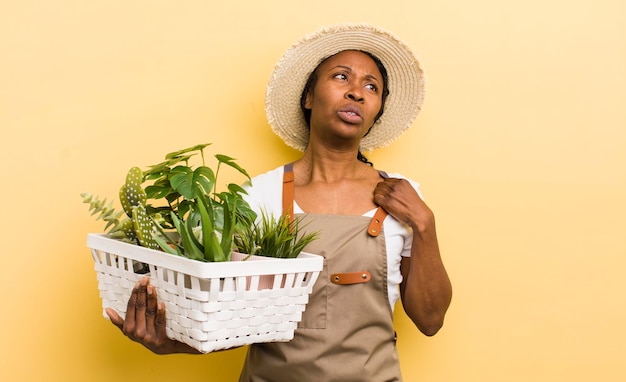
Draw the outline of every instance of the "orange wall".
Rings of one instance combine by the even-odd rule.
[[[489,381],[623,381],[626,377],[623,358],[626,353],[626,284],[622,275],[626,265],[626,121],[626,4],[622,1],[418,1],[304,2],[285,0],[240,3],[209,1],[83,1],[9,1],[0,5],[0,124],[3,134],[0,152],[3,248],[0,258],[0,379],[31,381],[115,381],[141,380],[228,381],[236,378],[243,356],[242,350],[199,356],[155,356],[126,340],[102,317],[92,261],[85,245],[86,233],[102,231],[103,225],[90,217],[78,194],[84,191],[114,197],[129,166],[153,164],[168,152],[202,142],[214,142],[213,151],[234,156],[254,175],[297,157],[297,153],[285,147],[266,125],[263,109],[264,88],[275,61],[300,36],[330,22],[366,21],[397,32],[421,56],[428,78],[426,104],[414,127],[395,143],[370,155],[378,168],[404,173],[422,183],[423,192],[437,216],[440,241],[455,293],[444,330],[431,339],[421,336],[398,309],[399,352],[406,381],[484,382]]]

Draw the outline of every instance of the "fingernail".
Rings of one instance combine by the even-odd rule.
[[[152,285],[148,285],[147,288],[147,293],[148,295],[152,295],[153,293],[153,287]]]

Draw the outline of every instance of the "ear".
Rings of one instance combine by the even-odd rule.
[[[308,91],[306,96],[305,99],[304,108],[310,110],[311,110],[312,106],[311,107],[312,99],[312,91]]]

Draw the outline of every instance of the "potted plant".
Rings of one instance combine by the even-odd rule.
[[[159,297],[173,314],[167,316],[166,330],[169,336],[205,352],[258,342],[291,340],[323,263],[321,256],[301,252],[304,246],[316,238],[317,233],[301,234],[297,219],[290,221],[283,217],[275,219],[262,212],[260,220],[243,198],[245,190],[237,184],[228,184],[225,191],[217,192],[217,176],[222,168],[229,167],[250,180],[248,173],[229,156],[215,155],[217,163],[215,170],[205,164],[204,149],[210,144],[202,144],[167,154],[164,161],[143,170],[132,166],[119,192],[120,210],[114,209],[113,202],[86,193],[80,194],[92,213],[106,223],[104,234],[88,234],[88,242],[95,264],[104,309],[111,307],[123,315],[133,286],[140,277],[148,276],[159,291]],[[246,253],[242,261],[231,261],[234,250]],[[201,164],[194,168],[189,162],[194,157],[200,156]],[[269,286],[260,281],[265,277],[271,280]]]
[[[133,167],[128,171],[125,182],[120,188],[119,197],[124,213],[115,210],[111,204],[88,193],[81,194],[85,203],[89,203],[92,214],[105,221],[109,237],[201,261],[229,261],[235,241],[237,251],[247,254],[283,258],[295,258],[305,246],[317,237],[317,232],[299,236],[299,219],[290,221],[282,216],[276,219],[262,212],[261,222],[256,221],[257,215],[242,197],[246,190],[236,184],[229,184],[226,191],[217,193],[217,177],[223,165],[231,167],[250,180],[249,174],[230,157],[219,154],[215,155],[217,166],[215,171],[205,165],[204,150],[209,144],[202,144],[167,154],[164,161],[143,171],[138,167]],[[202,156],[202,165],[194,169],[188,162],[196,153]],[[148,186],[143,186],[144,181],[152,181]]]
[[[89,203],[92,214],[98,214],[98,218],[107,222],[108,235],[113,238],[201,261],[229,261],[233,246],[233,239],[236,226],[244,222],[254,221],[256,215],[241,196],[245,191],[237,184],[228,184],[227,191],[217,192],[217,176],[223,165],[231,167],[249,179],[249,174],[230,157],[219,154],[215,155],[217,166],[216,171],[205,165],[204,150],[209,144],[201,144],[186,149],[170,153],[165,156],[165,161],[149,167],[145,172],[138,167],[133,167],[128,171],[125,182],[120,188],[119,199],[124,211],[116,211],[111,204],[88,193],[81,194],[84,202]],[[202,164],[194,169],[189,162],[192,157],[198,154],[202,157]],[[148,185],[143,187],[144,181],[152,182]]]

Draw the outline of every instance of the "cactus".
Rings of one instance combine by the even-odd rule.
[[[143,182],[143,173],[139,167],[132,167],[127,174],[125,183],[120,189],[119,195],[120,201],[124,210],[129,217],[132,217],[133,206],[146,206],[147,197],[145,192],[141,185]]]
[[[128,237],[134,239],[142,246],[153,249],[158,249],[160,248],[153,236],[157,231],[155,225],[150,216],[148,216],[146,207],[147,197],[145,191],[142,187],[143,179],[143,171],[138,167],[133,167],[128,170],[125,183],[121,187],[119,193],[120,202],[126,214],[130,219],[131,224],[126,224],[124,231]]]
[[[147,196],[141,185],[143,181],[143,171],[138,167],[133,167],[127,172],[126,181],[121,187],[119,193],[119,199],[127,218],[120,220],[123,212],[115,210],[112,206],[112,201],[107,206],[106,199],[100,200],[90,194],[86,193],[81,194],[85,203],[90,203],[90,210],[93,210],[92,214],[99,213],[98,219],[104,219],[107,223],[106,229],[112,227],[108,233],[110,237],[130,242],[153,249],[161,249],[154,239],[153,234],[157,231],[154,223],[146,211]]]
[[[121,228],[124,235],[127,239],[136,244],[139,244],[139,240],[136,233],[135,227],[131,218],[133,217],[125,219],[122,222],[122,226]],[[111,232],[109,232],[109,235],[111,235]]]
[[[161,248],[155,240],[153,236],[157,231],[154,223],[151,218],[147,215],[145,206],[143,205],[133,206],[132,215],[132,219],[134,226],[134,230],[137,236],[140,245],[146,247],[157,250]]]

